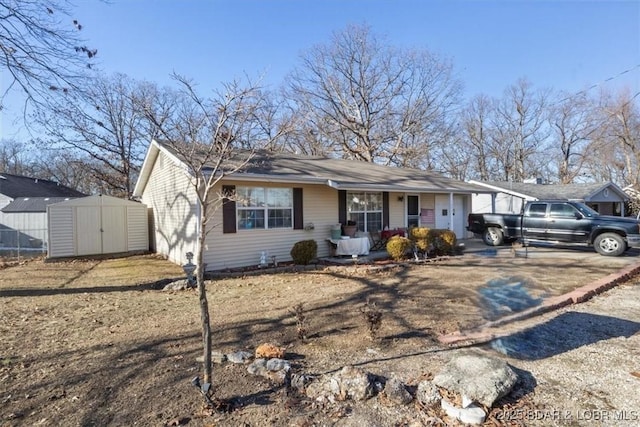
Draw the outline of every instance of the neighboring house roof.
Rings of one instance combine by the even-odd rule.
[[[309,183],[324,184],[336,189],[352,190],[448,193],[481,193],[493,192],[484,187],[462,181],[451,179],[435,173],[421,170],[378,165],[373,163],[323,157],[315,157],[284,153],[274,153],[260,150],[254,154],[250,161],[241,171],[233,173],[228,179],[276,182]],[[161,151],[173,158],[177,164],[184,164],[179,154],[166,144],[153,140],[148,151],[134,192],[134,196],[140,196],[147,182],[157,155]]]
[[[468,181],[494,190],[510,194],[530,200],[533,199],[564,199],[590,201],[595,196],[607,188],[617,193],[621,199],[628,199],[628,195],[619,187],[615,184],[610,182],[606,183],[568,184],[543,184],[493,181]]]
[[[0,173],[0,193],[13,199],[21,197],[25,198],[40,197],[82,197],[86,196],[85,194],[60,184],[53,181],[3,173]]]
[[[46,212],[46,207],[51,204],[66,201],[72,199],[68,197],[31,197],[27,198],[17,198],[1,209],[2,212],[7,213],[30,212]]]

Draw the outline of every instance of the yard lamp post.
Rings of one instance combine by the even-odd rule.
[[[189,287],[196,287],[196,280],[193,274],[196,268],[196,265],[192,263],[194,255],[192,252],[187,252],[186,255],[188,262],[182,266],[184,271],[187,276],[187,283]]]

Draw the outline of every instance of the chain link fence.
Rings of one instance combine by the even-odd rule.
[[[0,229],[0,258],[7,260],[11,260],[41,256],[47,253],[47,229],[27,229],[23,230],[7,229]]]

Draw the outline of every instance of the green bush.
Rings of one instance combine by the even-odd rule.
[[[401,260],[405,257],[407,252],[411,247],[411,242],[408,238],[399,236],[394,236],[387,242],[386,249],[390,256],[396,261]]]
[[[455,249],[457,244],[457,239],[455,234],[453,231],[446,229],[430,229],[429,232],[429,239],[433,246],[433,250],[435,255],[451,255],[455,253]]]
[[[298,265],[308,265],[313,259],[317,257],[317,244],[315,240],[304,240],[296,243],[294,245],[290,252],[292,258],[294,263]]]

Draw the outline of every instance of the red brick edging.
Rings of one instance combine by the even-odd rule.
[[[562,295],[545,299],[542,304],[485,324],[466,332],[458,331],[448,334],[438,336],[438,340],[441,344],[454,345],[464,344],[469,345],[490,341],[501,336],[509,335],[515,332],[529,329],[540,322],[534,322],[520,328],[499,329],[500,327],[547,313],[569,305],[582,303],[632,278],[640,273],[640,261],[639,261],[616,272]]]

